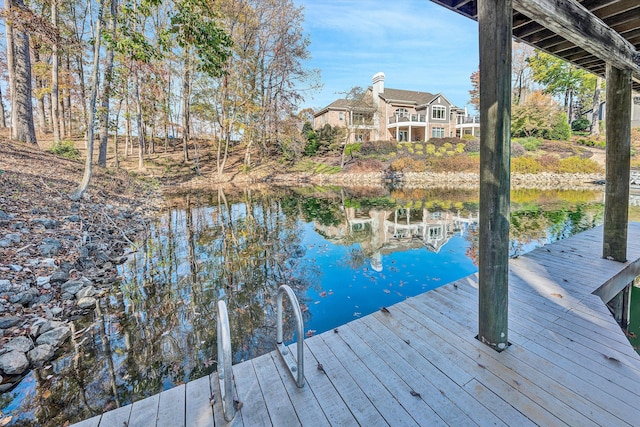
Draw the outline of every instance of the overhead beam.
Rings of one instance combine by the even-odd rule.
[[[635,78],[640,79],[640,54],[632,44],[579,3],[573,0],[513,0],[513,7],[520,12],[592,54],[621,70],[629,70]]]

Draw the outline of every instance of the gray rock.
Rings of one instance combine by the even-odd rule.
[[[84,281],[79,280],[70,280],[62,284],[61,289],[63,293],[69,293],[73,295],[74,295],[80,290],[86,286]]]
[[[71,300],[75,298],[74,294],[69,293],[67,292],[63,292],[60,298],[63,300],[68,301],[66,300]]]
[[[50,277],[50,283],[63,283],[67,281],[69,277],[69,273],[62,270],[56,270]]]
[[[51,310],[50,310],[53,316],[56,316],[60,315],[63,311],[64,310],[60,307],[52,307]]]
[[[36,224],[42,225],[47,229],[54,229],[58,227],[59,223],[58,221],[46,218],[37,218],[32,221]]]
[[[60,347],[71,334],[70,328],[65,326],[61,326],[46,332],[40,335],[36,340],[37,345],[47,344],[56,347]]]
[[[5,348],[10,351],[12,350],[19,351],[25,353],[30,350],[34,347],[33,342],[31,339],[25,336],[20,336],[13,338],[5,344]]]
[[[76,298],[80,299],[86,297],[90,297],[95,296],[97,292],[94,286],[89,286],[82,289],[75,294]]]
[[[16,325],[21,322],[21,318],[16,316],[4,316],[0,318],[0,329],[7,329]]]
[[[1,355],[0,356],[0,368],[5,374],[12,375],[18,375],[22,373],[29,368],[29,362],[27,358],[23,352],[13,350]]]
[[[56,267],[55,260],[52,258],[44,258],[39,262],[39,266],[44,267],[49,267],[54,268]]]
[[[7,292],[11,289],[12,285],[10,280],[6,279],[0,279],[0,292]]]
[[[8,383],[0,384],[0,394],[5,392],[11,388],[12,388],[14,384],[10,382],[6,382]]]
[[[6,220],[10,220],[13,219],[13,215],[7,214],[5,211],[1,210],[0,211],[0,219]]]
[[[96,307],[95,306],[97,301],[95,298],[91,297],[84,297],[80,299],[79,299],[77,303],[78,307],[83,309]]]
[[[54,297],[55,296],[51,293],[46,293],[38,296],[35,300],[33,304],[46,304],[52,301]]]
[[[19,265],[14,264],[10,264],[9,267],[12,271],[17,272],[21,272],[23,269],[23,267]]]
[[[58,254],[62,246],[62,244],[58,240],[51,238],[44,238],[43,243],[39,247],[40,253],[44,256],[54,256]]]
[[[65,218],[65,221],[70,222],[79,222],[80,220],[80,219],[79,215],[73,214],[75,215],[71,215]]]
[[[53,346],[46,344],[42,344],[29,351],[27,354],[28,358],[35,367],[41,367],[54,356],[55,350]]]
[[[13,243],[20,243],[22,239],[20,235],[21,234],[13,233],[9,233],[5,235],[4,238],[9,240]]]
[[[65,323],[58,321],[52,321],[42,318],[38,318],[34,323],[31,328],[32,334],[37,337],[42,334],[52,330],[56,328],[65,326]]]
[[[24,224],[22,221],[18,221],[11,224],[10,224],[9,228],[14,231],[19,230],[24,228]]]
[[[36,278],[36,282],[37,286],[41,287],[45,285],[50,283],[51,279],[51,276],[40,276]]]
[[[10,303],[19,304],[23,306],[28,306],[35,302],[39,294],[38,289],[28,289],[30,290],[20,292],[10,297],[9,299]]]
[[[2,239],[0,239],[0,247],[4,248],[8,247],[12,245],[12,241],[8,239],[4,238]]]

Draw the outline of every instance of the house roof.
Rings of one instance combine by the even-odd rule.
[[[407,103],[418,105],[422,105],[427,104],[431,101],[438,96],[427,92],[404,90],[397,89],[385,88],[383,93],[379,94],[381,98],[388,102],[394,101],[398,102]]]
[[[515,9],[517,4],[514,0],[512,32],[515,38],[532,46],[559,57],[604,78],[606,70],[605,52],[601,52],[598,56],[586,49],[567,39],[562,30],[555,31],[544,26]],[[636,54],[640,51],[640,0],[574,0],[600,20],[634,47]],[[430,0],[477,22],[478,16],[478,0]],[[633,90],[640,91],[640,80],[636,73],[633,83]]]

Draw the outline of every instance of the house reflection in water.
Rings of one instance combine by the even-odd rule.
[[[372,269],[379,272],[383,270],[382,256],[395,252],[399,252],[426,247],[430,251],[438,253],[447,242],[456,234],[464,235],[467,230],[476,228],[478,221],[477,214],[470,214],[466,217],[461,216],[459,212],[440,210],[402,208],[393,210],[363,209],[345,206],[344,210],[346,222],[336,226],[326,226],[318,223],[314,223],[316,231],[335,244],[349,245],[359,243],[365,256],[369,257]]]

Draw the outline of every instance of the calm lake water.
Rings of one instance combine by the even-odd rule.
[[[122,279],[92,316],[74,321],[76,337],[59,357],[47,367],[32,372],[13,390],[0,396],[1,412],[14,417],[11,425],[60,426],[66,421],[78,421],[210,373],[216,369],[216,303],[223,298],[228,304],[234,363],[271,351],[275,337],[275,295],[279,284],[292,286],[302,305],[306,334],[311,335],[332,329],[354,319],[475,272],[478,246],[477,224],[478,195],[474,190],[408,190],[317,188],[292,188],[269,191],[246,190],[233,193],[218,191],[172,198],[172,208],[164,212],[121,272]],[[511,254],[518,255],[601,223],[603,194],[598,191],[546,191],[524,190],[512,192]],[[292,339],[293,326],[288,322],[288,339]]]

